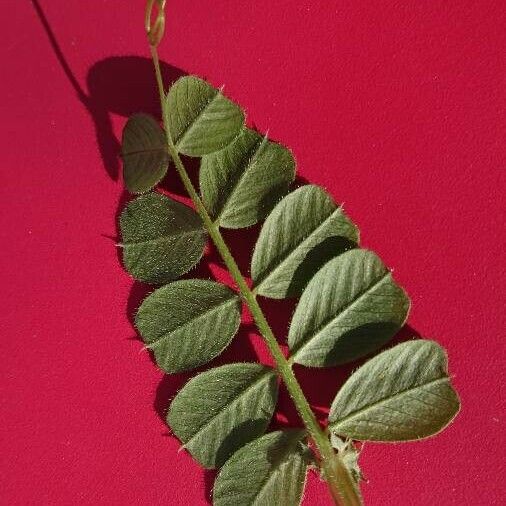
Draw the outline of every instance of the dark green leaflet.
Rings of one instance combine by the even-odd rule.
[[[243,228],[254,224],[265,217],[282,196],[286,194],[295,174],[295,161],[291,152],[284,147],[267,139],[251,129],[245,129],[236,140],[223,150],[203,157],[201,162],[200,185],[203,200],[211,215],[220,226],[227,228]]]
[[[301,503],[306,477],[309,449],[305,443],[306,433],[301,430],[289,430],[269,433],[251,442],[236,452],[225,464],[218,475],[213,492],[213,505],[218,506],[296,506]]]
[[[123,131],[122,142],[123,174],[125,184],[128,190],[133,193],[143,193],[150,190],[162,180],[166,173],[170,158],[168,154],[166,136],[156,120],[149,115],[141,114],[136,114],[130,117]]]
[[[120,220],[123,254],[123,261],[126,269],[135,279],[155,284],[161,284],[175,279],[188,271],[197,264],[202,256],[206,240],[206,234],[201,219],[195,211],[184,205],[158,193],[148,193],[128,203],[121,215]]]
[[[168,424],[187,449],[203,466],[208,468],[219,467],[241,446],[260,435],[266,430],[274,411],[277,400],[278,388],[277,378],[273,369],[255,363],[237,363],[218,367],[197,375],[187,383],[174,399],[170,407],[167,418]]]
[[[241,302],[237,294],[224,285],[207,280],[193,279],[173,282],[160,288],[147,297],[142,304],[135,318],[135,323],[147,346],[153,351],[158,365],[166,372],[173,373],[191,369],[206,363],[220,354],[233,338],[240,324]]]

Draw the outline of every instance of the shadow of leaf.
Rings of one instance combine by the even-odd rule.
[[[390,341],[393,336],[398,332],[398,325],[393,322],[384,321],[364,324],[349,331],[342,335],[336,342],[334,346],[325,357],[324,364],[325,367],[332,367],[338,365],[342,365],[354,360],[359,356],[367,356],[380,348]]]
[[[264,433],[266,425],[265,419],[252,419],[241,424],[234,428],[227,436],[218,450],[216,460],[218,464],[220,468],[232,454],[247,443],[253,440],[260,435]]]
[[[87,81],[88,94],[83,101],[94,122],[98,146],[102,157],[105,169],[113,180],[117,180],[120,168],[119,157],[120,144],[113,132],[111,114],[127,117],[135,113],[144,112],[160,119],[160,107],[158,95],[154,92],[156,84],[152,61],[147,58],[136,56],[113,56],[102,60],[94,64],[89,70],[87,76]],[[185,74],[182,70],[160,61],[162,74],[167,85],[173,82]]]
[[[334,236],[336,237],[328,237],[310,251],[298,267],[295,272],[289,286],[288,290],[289,294],[300,295],[307,284],[320,268],[326,263],[332,259],[349,250],[357,247],[356,243],[343,237]]]

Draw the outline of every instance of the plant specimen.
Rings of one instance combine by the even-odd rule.
[[[377,255],[359,247],[359,230],[323,188],[309,184],[290,191],[297,167],[289,149],[246,126],[244,111],[217,89],[196,76],[183,76],[166,91],[161,74],[157,48],[162,39],[165,25],[165,0],[148,0],[145,23],[159,89],[163,126],[146,114],[136,114],[128,119],[121,139],[126,189],[138,196],[127,204],[120,217],[124,267],[136,280],[160,286],[143,301],[135,317],[135,325],[159,367],[168,373],[192,370],[214,359],[228,346],[240,326],[242,305],[246,305],[273,359],[274,367],[253,363],[234,363],[212,368],[193,377],[175,396],[168,411],[167,423],[189,453],[206,468],[220,468],[212,495],[215,506],[300,504],[309,467],[318,468],[336,505],[361,505],[358,441],[410,441],[434,435],[450,423],[459,410],[459,401],[448,376],[446,354],[436,342],[420,339],[404,342],[377,354],[352,374],[335,396],[325,428],[319,424],[293,371],[294,363],[309,367],[333,367],[370,355],[386,344],[406,322],[410,300]],[[240,229],[264,220],[251,260],[251,284],[244,278],[221,233],[222,228]],[[288,357],[284,354],[258,302],[258,297],[276,299],[299,298],[288,332]],[[232,279],[232,287],[211,280],[179,279],[201,260],[208,239],[213,242]],[[265,433],[275,410],[280,381],[284,383],[302,421],[302,428]],[[175,168],[194,207],[190,207],[155,190],[170,166]],[[181,155],[200,158],[199,190],[193,186]]]

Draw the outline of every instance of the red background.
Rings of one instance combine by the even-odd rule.
[[[434,338],[448,348],[451,370],[464,407],[453,426],[435,439],[402,445],[367,444],[361,463],[368,482],[363,488],[367,505],[487,505],[504,503],[504,345],[504,232],[506,64],[506,15],[503,1],[359,1],[316,0],[198,1],[169,0],[166,36],[160,56],[181,72],[197,74],[220,86],[247,109],[250,122],[293,149],[303,178],[326,187],[360,226],[364,245],[377,251],[412,297],[413,307],[405,337],[415,333]],[[177,447],[160,416],[186,376],[164,378],[136,338],[128,317],[145,292],[122,271],[114,245],[116,212],[122,193],[114,138],[131,112],[156,110],[156,95],[143,32],[143,1],[41,1],[69,68],[66,74],[31,1],[3,0],[3,42],[0,49],[3,72],[0,81],[2,162],[0,192],[1,275],[2,282],[0,503],[5,504],[205,504],[213,479]],[[334,370],[311,372],[296,370],[315,407],[328,405],[344,376]],[[241,332],[225,359],[251,359],[262,346],[250,330]],[[304,504],[329,504],[325,488],[312,473]],[[266,309],[281,337],[289,310],[275,303]],[[289,401],[283,394],[278,420],[297,423]],[[242,247],[243,266],[248,262],[243,236],[230,234],[231,242]],[[166,187],[178,193],[173,170]]]

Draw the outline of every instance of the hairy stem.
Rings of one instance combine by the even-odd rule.
[[[359,492],[350,474],[338,455],[334,451],[324,431],[319,424],[293,372],[291,364],[285,357],[259,304],[255,295],[249,287],[221,234],[218,226],[211,218],[190,179],[172,139],[170,132],[163,80],[161,74],[157,48],[151,44],[151,54],[153,59],[162,108],[163,121],[167,139],[167,148],[185,188],[217,249],[236,284],[245,303],[248,307],[259,330],[275,362],[278,373],[284,382],[300,416],[319,453],[323,475],[328,484],[331,495],[336,505],[355,506],[362,504]]]

